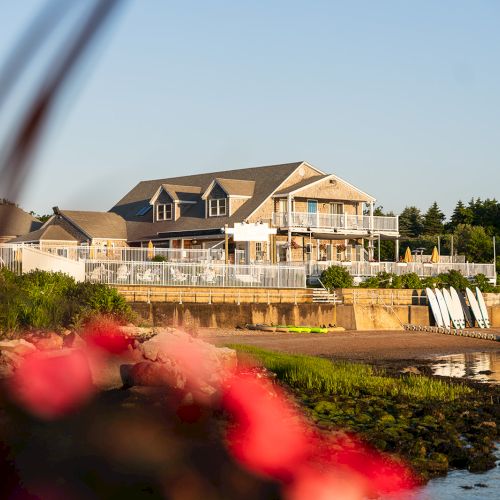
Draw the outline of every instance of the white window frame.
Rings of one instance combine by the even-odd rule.
[[[159,221],[172,220],[173,218],[173,204],[171,203],[167,203],[165,204],[157,204],[156,207],[156,220]],[[167,215],[167,206],[170,210],[170,215],[168,218]],[[162,217],[160,217],[160,207],[162,210]]]
[[[213,198],[208,200],[208,211],[209,217],[218,217],[227,215],[228,203],[228,198]],[[222,205],[225,208],[222,212]]]

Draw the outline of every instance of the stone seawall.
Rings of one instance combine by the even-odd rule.
[[[388,307],[383,305],[360,305],[344,304],[335,306],[331,304],[239,304],[161,303],[132,302],[131,306],[143,321],[156,326],[226,328],[233,328],[256,323],[317,326],[322,325],[334,325],[343,327],[347,330],[402,330],[404,324],[430,326],[434,324],[429,307],[421,305],[405,305]],[[492,327],[500,327],[500,306],[493,306],[489,308]]]

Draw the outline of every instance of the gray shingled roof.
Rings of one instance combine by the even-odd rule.
[[[253,196],[255,187],[255,181],[251,180],[244,180],[221,178],[216,178],[215,180],[222,188],[228,195]]]
[[[48,225],[37,230],[21,236],[9,241],[9,243],[36,242],[43,240],[65,241],[69,241],[73,242],[78,241],[75,237],[65,230],[63,227],[55,225]]]
[[[329,173],[328,174],[315,176],[305,179],[300,182],[293,185],[285,188],[274,193],[274,196],[282,196],[295,191],[296,190],[307,186],[312,183],[325,178],[329,177]]]
[[[41,227],[42,223],[37,219],[17,206],[8,204],[0,204],[0,236],[13,236],[11,237],[22,235],[28,233]]]
[[[128,236],[129,241],[146,240],[156,236],[160,232],[175,232],[202,229],[216,229],[245,219],[261,205],[283,181],[291,175],[303,162],[292,163],[234,170],[230,170],[179,177],[153,180],[140,182],[109,211],[119,215],[127,220]],[[162,184],[200,187],[201,192],[205,192],[215,178],[230,180],[253,181],[254,185],[253,195],[230,217],[213,217],[205,218],[205,206],[202,200],[188,208],[177,221],[167,221],[152,223],[150,212],[143,216],[138,216],[137,212],[143,207],[149,204],[151,198]],[[247,190],[249,184],[245,183]]]
[[[59,210],[63,216],[71,221],[74,225],[92,238],[115,239],[127,240],[127,230],[125,221],[121,216],[111,212],[80,211],[64,210]]]
[[[198,198],[201,193],[201,188],[198,186],[187,186],[171,184],[162,184],[163,189],[167,192],[174,201],[178,201],[182,200],[186,201],[190,201],[196,198]],[[197,195],[199,196],[192,196]]]

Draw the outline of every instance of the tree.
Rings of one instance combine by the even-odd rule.
[[[399,229],[402,236],[409,237],[417,237],[421,235],[423,231],[423,221],[421,212],[416,206],[405,207],[405,208],[401,213],[399,217]]]
[[[470,207],[466,207],[464,203],[460,199],[455,208],[450,221],[449,228],[453,231],[458,225],[463,224],[472,224],[474,217],[473,212]]]
[[[493,251],[492,240],[483,227],[461,224],[456,229],[454,235],[455,235],[456,247],[459,254],[464,254],[469,262],[490,262],[492,259]]]
[[[428,235],[434,235],[441,234],[444,229],[444,224],[445,217],[444,213],[440,209],[435,201],[428,210],[424,216],[423,223],[424,229],[424,233]]]
[[[324,286],[324,287],[330,290],[336,288],[348,288],[352,287],[353,283],[353,279],[350,273],[343,267],[334,265],[329,267],[322,272],[320,279]]]

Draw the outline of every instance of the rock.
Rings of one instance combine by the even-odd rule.
[[[29,353],[37,349],[34,344],[23,339],[16,339],[14,340],[4,341],[0,341],[0,351],[9,352],[13,352],[18,355],[22,356]]]
[[[6,364],[8,364],[13,367],[16,368],[21,364],[24,358],[23,355],[20,355],[13,351],[4,350],[4,351],[0,352],[2,353],[2,357]]]
[[[77,333],[75,332],[69,332],[71,333],[67,335],[64,340],[64,345],[67,347],[86,349],[87,345],[86,341]]]
[[[29,342],[35,345],[38,350],[57,350],[62,349],[64,341],[62,337],[53,332],[50,332],[41,336],[37,335],[33,335],[28,337]]]
[[[411,367],[406,367],[401,370],[401,373],[407,373],[417,375],[421,375],[422,373],[418,368],[414,366],[409,366]]]
[[[157,387],[166,386],[177,389],[184,389],[186,385],[186,378],[176,367],[173,363],[157,363],[150,361],[144,361],[134,365],[129,371],[126,382],[130,385]]]

